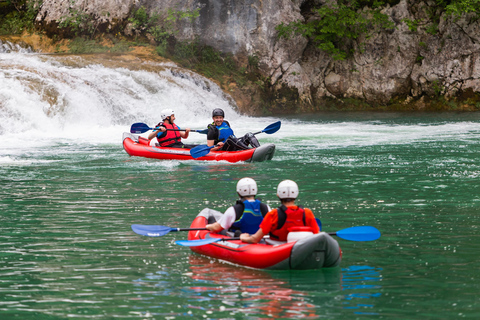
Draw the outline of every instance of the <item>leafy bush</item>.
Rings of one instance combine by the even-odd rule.
[[[199,9],[191,11],[179,11],[170,9],[166,12],[154,13],[149,14],[144,6],[142,6],[132,14],[134,15],[127,20],[132,23],[133,27],[143,33],[147,33],[151,34],[155,41],[160,44],[160,51],[163,52],[166,50],[166,45],[169,38],[177,34],[179,31],[176,27],[176,22],[182,19],[186,19],[192,21],[199,16]]]
[[[480,0],[454,0],[450,1],[446,0],[436,0],[437,4],[441,7],[445,7],[447,14],[453,15],[460,16],[464,13],[475,13],[480,16]]]
[[[9,0],[0,2],[0,34],[20,34],[25,31],[33,32],[34,28],[34,22],[37,14],[42,4],[42,0],[33,0],[29,1],[25,0]]]
[[[394,27],[393,22],[389,20],[388,16],[380,12],[383,2],[373,1],[372,7],[361,7],[360,1],[351,1],[346,0],[335,3],[329,3],[317,8],[311,9],[315,17],[305,22],[298,21],[287,24],[282,23],[276,27],[279,37],[288,39],[294,35],[301,35],[312,41],[316,47],[332,55],[335,60],[344,60],[349,54],[353,52],[353,46],[348,47],[346,44],[351,43],[351,40],[357,40],[362,36],[369,38],[372,33],[380,29],[390,29]]]
[[[68,29],[72,31],[76,36],[89,36],[92,40],[100,23],[100,19],[96,19],[96,17],[101,16],[107,16],[107,17],[111,14],[107,12],[103,12],[99,14],[91,15],[78,8],[76,5],[76,0],[70,0],[69,14],[60,18],[59,25],[59,29]]]

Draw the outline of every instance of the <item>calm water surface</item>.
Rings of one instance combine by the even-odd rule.
[[[479,319],[480,261],[480,195],[480,114],[376,114],[372,113],[324,114],[282,118],[249,118],[237,114],[220,94],[181,80],[165,80],[163,71],[149,72],[107,67],[87,62],[65,65],[62,59],[22,55],[22,65],[7,54],[0,54],[0,114],[2,126],[0,133],[1,228],[0,237],[0,319],[369,319]],[[192,253],[188,248],[176,246],[173,241],[186,238],[187,233],[172,233],[160,238],[143,237],[131,232],[130,225],[135,223],[187,227],[201,209],[208,207],[223,211],[234,202],[236,181],[246,175],[255,178],[259,184],[260,198],[276,207],[275,187],[283,179],[295,179],[300,187],[299,202],[312,210],[322,221],[325,232],[331,232],[352,226],[371,225],[382,231],[382,238],[373,242],[354,242],[338,239],[343,251],[343,261],[339,268],[298,272],[253,270],[208,259]],[[121,135],[134,121],[156,125],[162,106],[154,105],[161,96],[178,111],[177,121],[180,125],[201,128],[208,122],[212,104],[224,108],[238,134],[260,130],[275,121],[282,120],[282,129],[273,135],[257,135],[261,143],[273,142],[278,146],[273,161],[262,163],[219,163],[160,161],[130,157],[121,148]],[[59,97],[64,111],[49,116],[40,90],[46,86]],[[61,82],[46,77],[45,83],[33,86],[36,73],[65,73],[76,80]],[[150,90],[151,94],[118,96],[118,87],[131,80],[132,91]],[[68,87],[76,87],[75,95],[83,93],[95,108],[85,110]],[[201,143],[206,137],[191,133],[190,142]],[[117,109],[124,102],[124,114]],[[179,91],[186,95],[175,100]]]

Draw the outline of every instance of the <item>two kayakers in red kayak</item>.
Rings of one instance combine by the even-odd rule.
[[[224,120],[225,113],[222,109],[217,108],[213,110],[212,115],[213,123],[208,125],[207,138],[207,146],[211,147],[215,145],[211,150],[233,151],[249,149],[249,145],[256,149],[260,144],[254,134],[250,133],[245,134],[242,138],[237,139],[228,121]],[[186,146],[180,139],[187,139],[191,130],[189,127],[183,130],[175,124],[175,112],[171,109],[166,109],[161,111],[162,122],[158,123],[153,131],[149,134],[148,139],[157,138],[158,145],[162,147],[185,148],[190,148],[196,145]]]
[[[249,177],[238,180],[236,191],[240,198],[234,206],[229,207],[218,221],[207,224],[206,229],[212,232],[222,233],[225,230],[235,230],[235,237],[240,234],[240,238],[243,242],[252,243],[258,243],[265,235],[269,234],[271,239],[282,241],[286,241],[289,231],[294,227],[308,227],[310,232],[315,234],[320,232],[320,228],[311,210],[295,204],[295,200],[299,193],[298,185],[293,180],[285,180],[280,183],[277,188],[277,195],[281,202],[281,207],[271,210],[269,206],[255,199],[258,189],[255,180]]]

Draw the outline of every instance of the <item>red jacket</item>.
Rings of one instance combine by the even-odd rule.
[[[160,126],[164,126],[167,130],[166,132],[160,135],[160,138],[157,133],[157,138],[159,145],[163,147],[167,147],[173,144],[181,142],[181,138],[180,133],[179,131],[175,131],[169,130],[167,129],[174,129],[178,130],[179,129],[176,124],[173,124],[161,123],[156,127]]]

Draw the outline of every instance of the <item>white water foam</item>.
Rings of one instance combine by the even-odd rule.
[[[224,109],[229,119],[235,121],[241,118],[222,91],[213,82],[187,71],[176,68],[173,64],[148,63],[143,65],[146,70],[139,69],[138,65],[131,69],[123,67],[106,67],[99,63],[92,63],[79,56],[62,56],[31,54],[14,52],[0,54],[0,122],[1,148],[20,148],[43,147],[62,140],[71,143],[121,143],[122,133],[129,130],[133,122],[144,122],[153,127],[160,121],[160,111],[166,108],[175,110],[177,122],[183,128],[204,129],[211,120],[211,112],[215,107]],[[204,141],[205,135],[192,133],[189,140]]]

